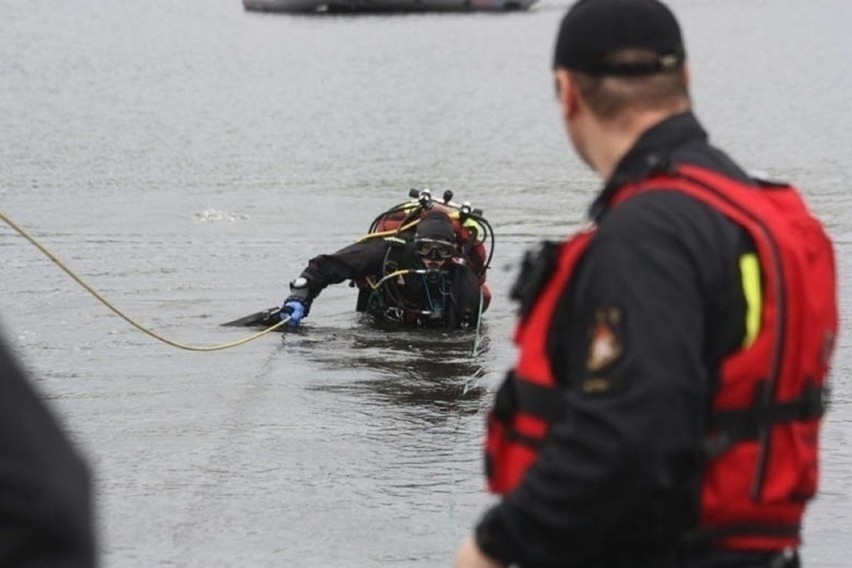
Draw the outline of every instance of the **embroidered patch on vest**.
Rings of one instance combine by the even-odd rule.
[[[623,338],[622,330],[623,314],[621,308],[613,307],[598,309],[595,314],[595,322],[590,332],[590,340],[586,366],[588,371],[595,373],[607,368],[620,358],[623,352]]]
[[[581,386],[583,393],[588,395],[605,393],[611,390],[612,386],[612,383],[610,379],[605,377],[592,377],[582,381]]]

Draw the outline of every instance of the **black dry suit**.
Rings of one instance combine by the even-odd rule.
[[[303,287],[291,287],[291,298],[302,300],[309,308],[312,301],[326,286],[350,280],[360,288],[356,309],[373,317],[376,322],[451,328],[467,328],[476,325],[480,314],[487,306],[487,299],[482,297],[480,279],[474,268],[477,259],[472,259],[463,245],[457,254],[443,263],[439,269],[428,270],[419,256],[414,251],[415,227],[388,236],[371,236],[331,254],[322,254],[311,259],[301,275],[307,282]]]

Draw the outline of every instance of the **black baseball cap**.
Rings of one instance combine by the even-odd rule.
[[[682,65],[686,57],[679,24],[671,10],[659,0],[577,0],[563,18],[559,31],[554,56],[554,67],[560,67],[594,76],[614,75],[619,76],[635,76],[648,75],[676,69]],[[655,61],[639,63],[613,63],[608,57],[617,51],[632,48],[649,50],[658,56]]]

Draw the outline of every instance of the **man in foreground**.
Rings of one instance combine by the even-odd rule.
[[[522,309],[516,337],[520,359],[499,391],[489,416],[486,460],[489,488],[503,497],[482,519],[458,551],[456,568],[519,566],[525,567],[796,568],[805,504],[816,492],[819,427],[828,367],[837,327],[836,287],[832,247],[819,222],[809,215],[794,188],[753,179],[709,141],[691,109],[685,51],[677,21],[669,9],[657,0],[578,0],[563,18],[555,49],[554,76],[563,119],[575,151],[606,183],[589,210],[594,227],[561,244],[545,244],[524,271],[541,277],[519,281],[513,292]]]

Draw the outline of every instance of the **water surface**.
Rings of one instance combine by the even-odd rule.
[[[32,0],[0,3],[0,207],[120,309],[173,340],[202,346],[233,341],[243,333],[217,324],[279,303],[309,257],[338,248],[366,230],[376,213],[405,199],[410,187],[428,187],[482,207],[499,236],[489,280],[495,293],[476,358],[470,334],[385,333],[363,328],[353,312],[355,292],[343,284],[323,292],[301,333],[270,336],[234,349],[203,354],[177,350],[144,335],[103,307],[21,237],[0,226],[0,306],[4,330],[94,467],[103,565],[118,568],[241,566],[448,566],[456,546],[491,499],[482,489],[480,450],[484,408],[515,354],[510,341],[515,310],[506,298],[522,251],[540,238],[560,238],[580,226],[598,182],[571,153],[559,120],[549,68],[552,39],[566,3],[542,1],[530,13],[304,16],[245,13],[237,0],[118,2]],[[697,111],[717,142],[750,168],[799,183],[836,241],[844,308],[848,300],[852,219],[849,196],[852,143],[845,112],[852,82],[848,29],[852,7],[846,0],[674,0],[687,36]],[[835,362],[833,405],[824,430],[822,491],[806,519],[804,556],[808,567],[841,568],[848,564],[852,477],[852,391],[845,379],[851,365],[846,333]]]

